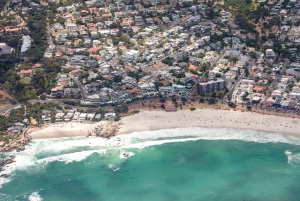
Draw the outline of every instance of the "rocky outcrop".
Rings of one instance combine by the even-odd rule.
[[[0,153],[2,153],[1,156],[2,161],[0,163],[0,173],[3,169],[3,167],[9,164],[14,162],[14,156],[12,156],[8,159],[5,158],[7,158],[4,153],[5,152],[17,151],[21,151],[25,150],[26,145],[28,145],[31,140],[31,137],[27,135],[26,136],[27,128],[22,134],[22,135],[17,137],[13,139],[9,139],[8,142],[4,141],[0,141]],[[9,177],[9,175],[4,174],[3,173],[0,177]]]
[[[12,140],[8,143],[6,143],[0,144],[1,145],[3,146],[0,146],[0,152],[8,152],[12,151],[17,150],[17,151],[24,150],[26,145],[28,145],[28,144],[31,140],[31,138],[27,136],[25,138]]]
[[[92,131],[88,131],[87,137],[92,136],[107,138],[109,138],[115,136],[119,129],[120,123],[118,122],[107,122],[106,124],[102,124],[95,127]]]
[[[6,160],[2,160],[4,161],[0,162],[0,169],[2,172],[2,167],[3,167],[9,164],[14,162],[14,160],[12,159],[8,159]]]

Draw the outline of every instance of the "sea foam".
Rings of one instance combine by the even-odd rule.
[[[33,192],[28,198],[29,201],[41,201],[44,199],[37,193],[39,192]]]
[[[31,146],[27,146],[25,150],[19,153],[15,152],[15,162],[6,166],[2,174],[7,174],[12,175],[15,170],[25,170],[31,167],[55,161],[59,161],[67,163],[82,161],[94,153],[97,153],[107,157],[107,164],[113,164],[114,169],[120,160],[126,160],[123,153],[127,153],[131,156],[135,155],[133,149],[138,149],[170,143],[203,140],[238,140],[261,143],[284,143],[300,145],[300,139],[286,135],[274,134],[250,130],[244,130],[221,128],[193,128],[188,128],[166,129],[154,131],[135,132],[131,134],[117,136],[108,140],[107,139],[92,137],[87,138],[85,137],[63,138],[33,140]],[[0,186],[10,180],[10,178],[0,178]],[[292,157],[296,158],[290,161],[296,160],[297,156],[300,161],[300,155]]]
[[[290,164],[300,163],[300,153],[293,154],[291,151],[287,150],[286,149],[285,153],[287,157],[289,165]]]
[[[89,151],[84,151],[67,154],[64,154],[56,156],[49,157],[37,160],[36,163],[42,163],[46,164],[50,162],[57,161],[59,161],[67,163],[75,162],[79,162],[85,159],[92,154],[95,153],[103,154],[106,153],[106,150],[93,150]]]

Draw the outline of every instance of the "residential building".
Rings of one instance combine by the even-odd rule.
[[[275,55],[274,51],[271,49],[267,49],[266,52],[266,57],[274,57]]]
[[[300,63],[296,62],[293,62],[290,64],[290,68],[297,71],[300,71]]]
[[[86,120],[87,114],[88,113],[81,113],[79,117],[80,120]]]
[[[179,96],[185,96],[186,94],[186,90],[185,86],[181,85],[173,84],[172,87],[172,95]]]
[[[67,31],[69,32],[73,31],[77,31],[77,25],[74,23],[68,23],[66,26]]]
[[[26,51],[30,49],[31,47],[31,37],[29,35],[26,35],[22,36],[22,44],[21,49],[20,51],[22,56],[24,56]]]
[[[63,112],[59,112],[55,115],[55,119],[58,120],[62,120],[64,116],[64,113]]]
[[[13,48],[9,46],[5,44],[7,43],[0,43],[0,55],[5,54],[10,54],[14,52],[14,48]]]
[[[79,120],[80,114],[80,112],[75,112],[73,116],[73,120]]]
[[[94,105],[99,105],[100,104],[100,100],[99,95],[95,94],[93,95],[91,95],[87,96],[86,100],[84,101],[89,102]]]
[[[52,89],[51,90],[51,95],[50,93],[51,97],[63,96],[64,94],[64,87],[62,86],[58,86]]]
[[[171,97],[172,95],[172,87],[170,86],[162,86],[164,87],[159,87],[159,91],[163,98],[164,97]]]
[[[31,77],[33,75],[33,71],[30,69],[26,70],[20,70],[20,76],[23,77]]]
[[[116,114],[114,113],[107,113],[104,115],[104,119],[107,120],[112,120],[112,121],[116,119]]]
[[[220,91],[225,89],[225,81],[222,79],[213,79],[215,80],[211,80],[207,82],[199,83],[198,88],[198,94],[203,94],[215,92]]]

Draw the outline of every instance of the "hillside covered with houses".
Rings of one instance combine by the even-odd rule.
[[[14,104],[37,100],[56,103],[61,106],[98,108],[130,105],[150,100],[157,105],[166,101],[212,100],[211,102],[229,103],[234,106],[240,105],[255,106],[263,109],[289,111],[298,113],[300,90],[299,59],[300,43],[300,3],[292,0],[278,1],[274,0],[244,1],[237,0],[223,1],[194,1],[186,0],[176,1],[114,0],[66,1],[14,0],[2,9],[0,21],[0,87],[11,94],[13,98],[10,102]],[[78,119],[92,118],[88,112],[79,112],[71,109],[62,116],[74,116]],[[54,119],[59,119],[60,114]]]

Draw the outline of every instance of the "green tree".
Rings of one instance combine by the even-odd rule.
[[[31,85],[35,88],[38,94],[42,94],[42,93],[46,92],[46,77],[44,72],[42,71],[36,71],[36,72],[32,77],[31,81]]]
[[[210,98],[208,102],[210,104],[215,104],[215,98]]]

